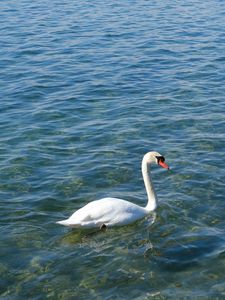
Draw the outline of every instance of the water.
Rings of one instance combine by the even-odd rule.
[[[225,12],[223,1],[143,1],[46,1],[1,1],[0,8],[1,31],[0,64],[1,103],[0,138],[0,200],[1,240],[0,287],[1,299],[217,299],[225,299],[225,242],[224,235],[225,221],[224,174],[225,78],[224,64],[225,60],[224,32]],[[156,150],[165,156],[171,170],[167,171],[154,167],[152,174],[160,204],[155,215],[132,225],[96,233],[70,230],[55,223],[92,200],[107,196],[120,197],[144,206],[147,201],[140,170],[141,157],[149,150]]]

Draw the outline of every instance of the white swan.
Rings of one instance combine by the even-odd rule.
[[[159,165],[164,168],[169,169],[168,165],[165,162],[164,157],[157,152],[153,151],[145,154],[142,161],[142,173],[145,186],[147,193],[148,198],[148,202],[146,207],[141,207],[133,203],[129,202],[125,200],[114,198],[105,198],[98,200],[93,201],[89,203],[83,207],[72,214],[69,218],[65,220],[59,221],[57,223],[65,226],[81,228],[101,228],[126,225],[131,223],[146,216],[150,212],[154,210],[157,206],[157,198],[153,186],[150,175],[148,172],[149,166],[151,163],[155,163]]]

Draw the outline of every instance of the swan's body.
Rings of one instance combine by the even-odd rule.
[[[77,227],[94,228],[96,227],[101,228],[102,225],[106,225],[107,227],[127,225],[128,224],[142,218],[148,214],[148,212],[146,209],[125,200],[120,199],[116,198],[104,198],[102,199],[93,201],[89,203],[80,209],[75,212],[69,219],[57,222],[60,224],[67,226]]]
[[[142,164],[142,173],[147,193],[148,199],[148,203],[146,207],[141,207],[135,204],[125,200],[114,198],[105,198],[98,200],[93,201],[89,203],[71,215],[68,219],[61,221],[56,222],[62,225],[71,227],[96,228],[100,228],[103,226],[109,227],[126,225],[134,222],[137,220],[141,219],[147,215],[157,207],[157,200],[148,170],[149,164],[154,162],[160,165],[165,168],[170,168],[164,163],[165,158],[157,152],[149,152],[143,157]]]

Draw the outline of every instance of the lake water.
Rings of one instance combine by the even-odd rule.
[[[10,0],[0,2],[1,37],[0,44],[0,96],[1,100],[0,139],[0,218],[1,226],[0,269],[1,299],[64,299],[221,299],[225,298],[225,176],[224,166],[225,132],[225,12],[224,1],[215,0],[199,1],[146,1],[58,0],[46,1]],[[92,200],[109,196],[123,198],[142,206],[146,205],[147,199],[141,175],[140,165],[143,155],[149,150],[156,150],[165,156],[172,170],[168,171],[156,167],[152,167],[152,176],[159,200],[159,205],[156,214],[129,226],[98,232],[72,230],[54,223],[68,217],[76,210]]]

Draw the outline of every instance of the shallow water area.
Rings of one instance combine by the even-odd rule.
[[[225,117],[224,24],[225,9],[222,1],[148,1],[83,2],[63,0],[43,1],[13,0],[0,3],[1,32],[0,63],[1,70],[0,79],[1,116],[0,123],[0,218],[1,222],[0,273],[0,299],[138,299],[223,299],[225,295],[225,242],[224,238],[225,218],[224,188],[225,176],[223,164],[225,143],[224,133]],[[131,225],[99,231],[73,230],[56,224],[90,201],[110,196],[125,199],[142,206],[146,206],[147,198],[142,179],[140,166],[143,154],[153,149],[164,155],[171,169],[167,171],[155,166],[151,167],[152,177],[159,201],[156,213]]]

